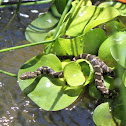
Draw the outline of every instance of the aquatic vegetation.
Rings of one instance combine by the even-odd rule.
[[[55,0],[52,4],[48,12],[41,15],[27,26],[25,33],[26,39],[31,43],[29,44],[0,50],[0,52],[4,52],[10,50],[22,48],[35,45],[44,44],[45,48],[44,52],[29,60],[19,69],[18,76],[19,85],[23,92],[35,102],[39,106],[45,110],[50,111],[55,111],[63,109],[67,107],[71,104],[86,90],[87,85],[89,85],[89,95],[97,99],[102,99],[104,102],[97,106],[93,114],[93,119],[97,126],[98,125],[105,126],[108,122],[108,125],[122,125],[126,123],[124,122],[126,113],[125,88],[126,84],[125,80],[126,76],[126,62],[126,53],[125,49],[126,45],[125,19],[126,13],[126,5],[122,3],[118,2],[104,2],[96,6],[92,5],[91,0],[77,0],[73,2],[70,0]],[[76,56],[83,53],[87,53],[91,54],[96,55],[110,67],[114,70],[116,74],[115,78],[104,76],[104,81],[107,88],[111,90],[118,89],[118,97],[111,99],[107,99],[102,96],[97,89],[95,85],[94,78],[94,71],[91,63],[84,59],[77,60],[77,62],[72,62],[70,58],[64,58],[61,61],[59,57],[72,56]],[[47,66],[51,68],[55,71],[60,72],[62,69],[64,73],[64,78],[57,78],[51,77],[47,75],[37,76],[39,77],[26,80],[21,80],[20,77],[21,74],[29,71],[35,71],[42,66]],[[120,111],[121,107],[124,111]],[[61,8],[60,4],[64,5]]]

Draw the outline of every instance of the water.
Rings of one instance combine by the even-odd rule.
[[[40,108],[25,95],[21,90],[17,82],[17,78],[8,76],[4,74],[0,73],[0,126],[95,126],[95,125],[92,119],[92,112],[94,109],[95,105],[94,102],[96,101],[90,98],[89,100],[88,96],[83,98],[77,104],[77,105],[60,111],[52,112],[45,111]],[[11,8],[7,9],[0,9],[0,49],[11,47],[28,43],[25,38],[24,33],[26,26],[41,13],[47,11],[47,7],[49,7],[49,3],[44,5],[40,5],[28,7],[22,7],[20,10],[19,14],[15,19],[7,31],[5,32],[2,31],[3,29],[7,24],[12,15],[15,10],[15,9]],[[38,45],[40,46],[29,47],[22,49],[7,52],[3,53],[0,54],[0,69],[16,74],[17,74],[19,69],[23,64],[25,62],[34,56],[39,55],[37,54],[41,53],[44,48],[45,47]],[[33,10],[38,10],[36,11],[31,11]]]

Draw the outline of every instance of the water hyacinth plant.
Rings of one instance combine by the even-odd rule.
[[[95,108],[93,115],[93,119],[96,125],[101,126],[105,126],[106,124],[109,126],[126,125],[125,121],[126,109],[125,91],[126,81],[126,50],[126,25],[125,21],[126,11],[126,5],[122,3],[109,1],[110,2],[103,2],[96,6],[91,4],[93,3],[89,0],[54,0],[52,4],[48,11],[37,18],[30,23],[27,27],[25,33],[26,38],[30,44],[23,45],[0,50],[1,53],[7,51],[41,44],[45,45],[45,50],[40,54],[30,59],[19,69],[18,76],[19,85],[22,91],[41,108],[48,111],[57,111],[65,108],[72,104],[85,90],[89,90],[89,95],[96,99],[102,99],[102,103]],[[90,62],[84,59],[78,60],[74,62],[69,58],[60,60],[59,56],[60,57],[69,56],[77,56],[83,53],[88,53],[97,56],[116,72],[116,78],[105,76],[104,77],[105,84],[107,88],[112,90],[116,88],[118,89],[118,96],[113,99],[107,99],[102,96],[97,89],[95,85],[94,78],[94,71],[92,66]],[[46,74],[38,77],[26,80],[21,80],[19,76],[23,73],[31,71],[33,72],[37,70],[40,66],[47,66],[53,69],[54,71],[59,72],[63,70],[64,74],[64,78],[55,78]],[[86,88],[88,84],[90,88]],[[14,76],[13,73],[9,75]],[[1,72],[5,72],[7,74],[6,72],[1,70]]]

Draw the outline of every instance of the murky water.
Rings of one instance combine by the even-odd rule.
[[[0,73],[0,126],[95,126],[95,125],[92,119],[92,114],[91,114],[94,109],[94,103],[95,101],[90,99],[87,97],[83,98],[73,109],[66,109],[59,111],[53,112],[49,112],[45,111],[40,108],[25,95],[21,90],[17,82],[17,78],[8,76],[4,74]],[[26,26],[42,12],[45,12],[49,6],[49,4],[44,4],[46,5],[29,6],[31,7],[26,6],[21,8],[19,13],[18,15],[13,22],[10,27],[6,32],[3,32],[3,29],[7,24],[12,15],[15,10],[15,9],[11,8],[7,9],[0,9],[0,49],[24,44],[28,43],[25,38],[24,33]],[[22,49],[11,51],[4,53],[0,53],[0,69],[13,73],[17,74],[19,69],[23,64],[25,62],[32,57],[37,55],[42,52],[43,48],[43,46],[38,45],[40,46],[29,47]],[[88,106],[88,108],[85,107]]]

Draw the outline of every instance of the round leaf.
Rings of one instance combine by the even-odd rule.
[[[118,44],[114,45],[110,48],[111,52],[111,53],[113,57],[117,62],[118,63],[123,67],[126,68],[126,43],[122,43],[124,44]]]
[[[88,53],[96,55],[100,46],[105,39],[106,38],[106,34],[105,31],[99,28],[96,28],[88,32],[84,35],[84,40],[83,38],[84,44],[83,48],[85,49],[83,49],[84,53]]]
[[[45,13],[39,16],[38,18],[31,22],[30,26],[29,24],[27,28],[26,27],[25,35],[27,40],[32,43],[37,42],[45,41],[44,40],[48,32],[56,27],[59,20],[59,18],[55,17],[54,16],[51,12],[47,12],[49,13]]]
[[[36,80],[35,78],[26,80],[22,80],[19,78],[21,74],[27,72],[31,71],[32,72],[36,71],[39,67],[43,66],[47,66],[58,72],[62,70],[61,62],[60,61],[55,55],[51,54],[46,55],[42,54],[37,55],[39,56],[34,57],[26,62],[20,69],[18,73],[19,86],[20,86],[22,90],[23,90]]]
[[[64,69],[64,76],[67,82],[70,86],[78,86],[83,85],[84,81],[85,83],[85,78],[82,72],[81,73],[81,68],[79,64],[75,62],[71,62],[65,66]]]
[[[113,119],[109,106],[109,103],[107,102],[105,103],[103,103],[96,107],[96,109],[94,111],[93,115],[93,119],[96,125],[99,126],[116,126],[116,124]]]
[[[100,59],[104,61],[108,66],[114,67],[116,63],[116,61],[112,56],[112,46],[115,45],[120,46],[118,45],[123,46],[125,45],[126,35],[126,33],[124,32],[118,32],[114,34],[107,38],[102,44],[99,49],[98,55]],[[117,53],[120,53],[118,51],[117,49]]]
[[[64,81],[62,81],[57,79],[55,80],[49,77],[42,77],[42,78],[39,82],[34,90],[30,93],[28,95],[38,106],[45,110],[50,111],[55,111],[63,109],[67,107],[75,101],[78,97],[82,91],[82,88],[78,87],[74,88],[69,87],[65,85]]]
[[[82,91],[83,89],[80,87],[71,87],[67,86],[65,81],[62,79],[57,79],[51,76],[45,75],[39,76],[36,78],[26,80],[22,80],[19,78],[22,73],[30,71],[34,71],[41,66],[48,66],[52,68],[53,70],[58,72],[62,70],[61,62],[60,61],[55,55],[51,54],[45,55],[41,54],[31,59],[24,64],[20,69],[18,73],[18,80],[20,88],[23,90],[25,94],[29,96],[38,106],[45,110],[50,111],[55,111],[60,110],[65,108],[74,102],[78,97]]]

